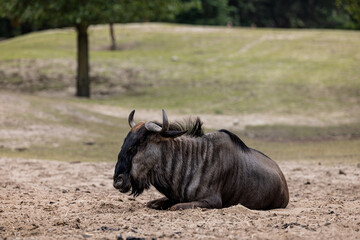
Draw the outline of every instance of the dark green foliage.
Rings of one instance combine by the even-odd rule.
[[[80,22],[91,24],[160,21],[173,21],[181,23],[208,25],[225,25],[231,22],[235,26],[279,27],[294,28],[360,28],[360,0],[354,0],[272,0],[173,0],[169,1],[161,0],[144,1],[124,0],[110,0],[106,1],[94,0],[89,1],[71,0],[50,1],[40,0],[31,1],[19,0],[0,0],[0,16],[6,17],[10,19],[16,18],[23,23],[29,21],[32,29],[38,29],[54,27],[72,26]],[[16,28],[18,32],[23,32],[23,29]],[[0,27],[5,24],[0,21]]]
[[[292,1],[288,0],[230,0],[228,4],[236,8],[233,17],[235,25],[245,26],[254,25],[261,27],[267,27],[308,28],[343,28],[349,20],[348,16],[343,9],[337,7],[334,0],[309,0],[305,1],[301,0],[296,0]]]
[[[179,13],[176,17],[176,21],[182,23],[196,24],[207,25],[225,25],[231,20],[230,16],[230,12],[235,9],[228,5],[228,0],[182,0],[182,7]]]
[[[234,25],[239,26],[277,27],[288,28],[354,28],[353,21],[360,21],[360,17],[356,18],[355,16],[359,16],[359,0],[338,0],[346,2],[345,8],[340,4],[336,4],[336,0],[277,0],[182,0],[182,9],[176,17],[176,21],[182,23],[213,25],[225,25],[230,22]],[[351,19],[345,9],[349,12],[352,17]]]
[[[4,18],[0,18],[0,38],[8,38],[13,36],[14,34],[15,36],[15,28],[12,27],[9,19]]]
[[[1,10],[0,15],[10,18],[15,18],[21,21],[29,21],[36,25],[40,25],[46,23],[51,27],[72,26],[82,23],[87,25],[114,22],[152,21],[153,20],[167,20],[172,18],[178,2],[174,1],[157,0],[147,1],[123,0],[109,0],[105,1],[99,0],[60,0],[56,1],[38,0],[27,1],[25,0],[0,0],[0,6]]]
[[[337,0],[336,2],[338,7],[343,7],[350,15],[352,20],[353,25],[351,27],[355,28],[360,29],[360,0]]]

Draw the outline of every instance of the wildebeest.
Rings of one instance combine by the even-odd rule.
[[[132,195],[137,196],[152,185],[166,197],[148,202],[147,207],[155,209],[168,209],[175,210],[199,207],[204,208],[221,208],[239,204],[251,209],[262,209],[285,208],[289,200],[289,193],[285,178],[278,165],[264,154],[254,149],[247,147],[241,139],[231,132],[224,130],[203,134],[202,123],[199,118],[186,124],[175,123],[169,124],[167,116],[163,109],[163,123],[140,121],[137,125],[133,120],[135,109],[129,115],[128,120],[131,130],[126,137],[119,154],[113,179],[113,186],[121,192],[126,193],[130,191]]]

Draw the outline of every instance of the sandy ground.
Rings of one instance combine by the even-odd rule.
[[[112,188],[112,176],[115,163],[70,163],[64,162],[6,158],[0,157],[0,239],[117,239],[135,237],[149,239],[225,239],[360,239],[360,167],[355,165],[333,164],[306,161],[298,162],[287,161],[279,163],[288,181],[291,199],[287,208],[268,211],[251,211],[239,205],[224,209],[196,209],[172,212],[147,209],[144,203],[161,195],[152,189],[135,199],[126,194],[122,194]]]

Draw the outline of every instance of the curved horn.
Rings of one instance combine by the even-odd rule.
[[[155,132],[161,132],[162,130],[162,128],[156,124],[152,122],[147,122],[145,123],[145,127],[148,131]]]
[[[146,122],[145,127],[148,131],[155,132],[161,132],[163,133],[168,131],[169,130],[169,126],[168,119],[166,113],[164,109],[162,109],[163,117],[163,126],[161,127],[156,124],[152,122]]]
[[[133,119],[135,112],[135,110],[132,110],[130,114],[129,113],[128,122],[129,124],[131,128],[132,128],[136,125]]]
[[[163,126],[161,132],[167,132],[169,130],[169,126],[168,119],[166,113],[164,109],[162,109],[163,117]]]

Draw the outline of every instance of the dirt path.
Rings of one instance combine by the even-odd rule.
[[[4,158],[0,158],[0,238],[6,239],[117,239],[120,235],[124,238],[131,237],[166,239],[242,239],[247,238],[264,239],[360,239],[360,168],[353,165],[328,165],[305,161],[301,162],[279,162],[288,180],[291,199],[289,206],[285,209],[266,211],[251,211],[239,205],[224,209],[207,210],[199,209],[173,212],[150,210],[145,207],[146,201],[161,196],[153,189],[135,199],[116,191],[112,186],[112,178],[114,163],[74,163]]]

